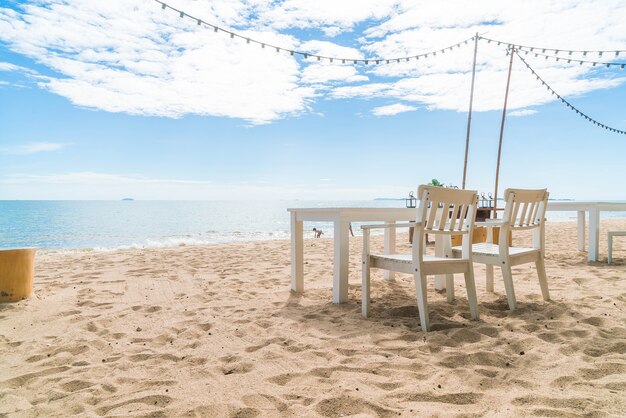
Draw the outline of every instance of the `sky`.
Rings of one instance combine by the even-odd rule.
[[[478,41],[466,188],[493,194],[498,146],[509,62],[506,43],[537,47],[518,53],[543,81],[576,109],[608,127],[626,131],[626,70],[615,64],[626,63],[626,0],[457,1],[387,0],[286,0],[280,1],[170,0],[165,9],[155,0],[39,0],[30,2],[3,0],[0,4],[0,199],[234,199],[365,200],[380,197],[401,197],[434,178],[448,185],[462,186],[475,34],[504,43]],[[626,136],[596,126],[565,105],[534,76],[519,57],[514,54],[504,131],[500,175],[500,193],[507,187],[548,188],[552,198],[626,200]],[[333,62],[289,54],[289,50],[335,58]],[[341,63],[341,59],[368,60],[368,64]],[[581,65],[566,59],[590,61]]]

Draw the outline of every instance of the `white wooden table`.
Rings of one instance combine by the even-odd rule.
[[[578,251],[585,251],[585,212],[589,212],[588,254],[588,261],[597,261],[599,254],[600,211],[626,211],[626,202],[596,201],[548,201],[547,211],[576,211],[578,214]]]
[[[349,222],[364,222],[381,221],[387,223],[394,223],[398,221],[408,221],[416,218],[417,213],[415,208],[343,208],[288,208],[291,216],[291,287],[293,291],[300,292],[304,291],[303,262],[303,221],[322,222],[333,222],[334,230],[333,303],[345,303],[348,298],[349,252]],[[395,251],[396,233],[395,228],[386,228],[384,238],[384,253],[391,253]],[[387,272],[386,278],[393,278],[393,272]]]

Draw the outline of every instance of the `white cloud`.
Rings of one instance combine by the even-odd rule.
[[[37,153],[55,151],[63,148],[69,145],[64,143],[40,142],[32,142],[24,145],[18,145],[11,147],[0,147],[0,153],[5,154],[33,154]]]
[[[11,63],[5,62],[0,62],[0,71],[18,71],[21,67]]]
[[[301,82],[309,84],[322,84],[332,82],[336,82],[351,83],[368,81],[368,76],[360,75],[354,67],[345,65],[313,64],[304,69],[301,76]]]
[[[281,2],[264,4],[266,5],[258,9],[260,21],[265,22],[270,26],[278,29],[293,28],[321,28],[325,30],[331,30],[335,35],[343,31],[349,31],[358,23],[371,19],[384,19],[393,13],[400,1],[360,0],[286,0]]]
[[[514,117],[518,117],[529,116],[537,113],[537,111],[532,109],[522,109],[520,110],[508,112],[508,116]]]
[[[130,2],[123,1],[50,0],[20,5],[20,12],[0,7],[0,39],[9,48],[53,69],[57,76],[38,77],[38,85],[64,97],[76,105],[113,112],[174,117],[192,114],[239,118],[258,124],[313,111],[314,100],[321,98],[375,97],[398,100],[432,109],[467,111],[473,44],[424,60],[365,67],[330,65],[326,62],[302,61],[285,53],[279,53],[200,27],[151,1]],[[355,57],[397,57],[414,55],[446,47],[479,32],[493,38],[524,44],[577,49],[621,49],[626,42],[626,32],[620,29],[626,19],[624,0],[594,0],[503,2],[493,0],[432,2],[420,0],[397,0],[386,2],[375,0],[286,0],[282,2],[214,0],[175,0],[173,6],[205,20],[235,30],[245,36],[294,49],[330,56]],[[563,96],[568,97],[623,84],[626,79],[587,67],[545,60],[528,55],[528,63]],[[479,42],[474,109],[480,111],[501,109],[508,61],[502,47],[484,42]],[[544,104],[554,100],[516,58],[508,107],[513,110]],[[302,41],[279,31],[291,28],[317,30],[333,38],[339,34],[354,34],[349,48],[325,41]],[[19,71],[14,64],[0,63],[0,71]],[[364,32],[355,31],[362,24],[370,26]]]
[[[390,105],[377,107],[372,109],[372,113],[377,116],[389,116],[394,115],[405,112],[413,111],[419,109],[416,107],[398,103]]]

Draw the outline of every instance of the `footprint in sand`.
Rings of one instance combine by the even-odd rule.
[[[319,414],[325,417],[329,417],[333,418],[337,417],[358,415],[361,414],[366,415],[387,416],[398,415],[398,412],[394,411],[366,401],[362,399],[349,396],[341,396],[322,400],[316,405],[316,409]]]
[[[81,390],[86,389],[94,385],[94,383],[88,381],[78,380],[74,380],[67,382],[60,385],[61,388],[67,392],[76,392]]]
[[[107,415],[112,411],[121,407],[139,403],[160,408],[167,406],[172,400],[172,398],[168,396],[160,395],[150,395],[142,397],[133,399],[106,406],[103,406],[97,409],[98,414],[103,415]]]

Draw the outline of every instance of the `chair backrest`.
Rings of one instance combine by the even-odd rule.
[[[423,223],[424,227],[424,233],[433,234],[470,234],[473,228],[478,197],[477,191],[437,187],[425,185],[420,185],[418,189],[418,196],[420,200],[418,211],[417,221]]]
[[[505,210],[503,216],[503,221],[509,224],[509,228],[513,230],[532,229],[542,226],[545,219],[545,215],[547,204],[549,194],[546,189],[506,189],[504,193],[504,198],[506,202]]]

